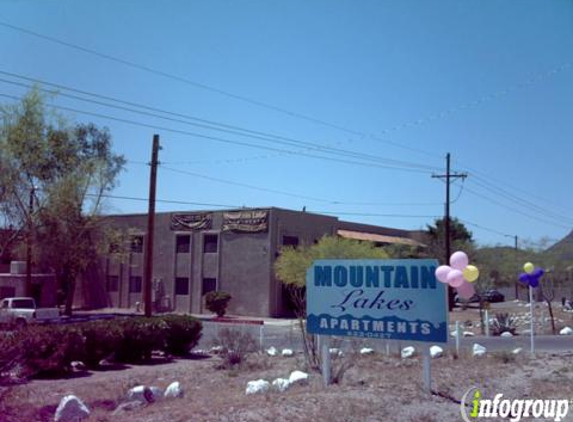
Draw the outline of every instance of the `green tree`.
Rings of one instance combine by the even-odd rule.
[[[295,248],[290,246],[283,248],[280,255],[275,264],[275,272],[277,277],[287,288],[292,298],[302,335],[303,348],[308,365],[313,368],[319,368],[319,357],[314,336],[307,335],[305,326],[306,304],[306,270],[312,265],[313,261],[321,259],[383,259],[388,258],[388,254],[382,249],[376,247],[372,242],[362,242],[338,237],[324,236],[319,242],[310,246],[302,245]]]
[[[475,246],[472,232],[467,229],[465,225],[456,218],[450,218],[450,250],[452,253],[460,249],[470,255],[474,252]],[[427,225],[427,243],[428,247],[427,251],[430,256],[438,259],[443,262],[445,259],[445,227],[443,219],[436,219],[433,225]]]
[[[45,99],[36,88],[23,98],[19,104],[2,107],[2,124],[0,128],[0,161],[2,165],[0,207],[4,224],[8,223],[21,232],[32,222],[35,229],[35,262],[54,271],[61,286],[66,292],[66,313],[71,314],[76,278],[97,260],[100,249],[108,247],[105,230],[98,230],[102,220],[100,216],[103,196],[116,186],[117,178],[125,163],[123,156],[112,153],[111,135],[107,129],[99,129],[92,124],[69,124],[46,105]],[[29,213],[28,198],[32,194],[35,204],[33,213]]]

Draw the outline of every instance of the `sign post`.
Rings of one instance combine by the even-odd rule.
[[[445,285],[436,281],[435,272],[438,265],[437,261],[432,259],[408,259],[406,260],[317,260],[307,271],[307,329],[309,333],[321,335],[323,362],[327,360],[324,350],[329,355],[324,336],[349,336],[364,339],[377,339],[403,341],[435,343],[448,343],[448,316]],[[430,389],[430,356],[426,346],[424,353],[424,385]],[[325,381],[330,379],[329,369],[324,368],[323,374],[329,374]]]

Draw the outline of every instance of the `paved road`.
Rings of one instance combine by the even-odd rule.
[[[212,345],[220,330],[224,328],[231,328],[250,333],[255,341],[260,345],[262,328],[262,342],[264,349],[274,345],[277,349],[288,348],[298,351],[303,350],[297,321],[287,320],[274,320],[263,325],[223,324],[211,322],[204,322],[203,329],[203,336],[198,348],[209,349]],[[484,346],[490,351],[513,350],[520,347],[527,352],[530,348],[530,336],[517,336],[510,338],[476,336],[461,338],[461,348],[470,349],[476,342]],[[573,336],[552,336],[544,335],[535,337],[535,345],[536,351],[545,352],[573,352]],[[382,340],[369,340],[364,344],[379,351],[386,351],[386,343]],[[391,350],[397,351],[399,347],[406,347],[408,342],[390,342]],[[343,344],[339,347],[349,347],[350,341],[346,338],[337,342]],[[456,346],[452,337],[447,347],[452,349]]]

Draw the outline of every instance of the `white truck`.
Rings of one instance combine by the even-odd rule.
[[[37,308],[34,299],[29,297],[15,297],[13,298],[4,298],[0,303],[0,324],[19,327],[23,327],[30,323],[41,323],[58,321],[60,317],[59,309],[55,308]]]

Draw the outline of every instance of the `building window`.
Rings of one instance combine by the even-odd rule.
[[[216,234],[205,234],[203,240],[203,252],[206,253],[217,253],[218,241],[218,235]]]
[[[214,278],[205,278],[203,279],[202,290],[202,294],[203,296],[208,293],[212,291],[216,291],[217,289],[217,280]]]
[[[119,276],[113,275],[109,276],[107,276],[107,291],[110,292],[118,292],[119,290]]]
[[[178,295],[188,295],[189,293],[189,278],[185,277],[176,277],[175,280],[175,294]]]
[[[142,277],[140,276],[130,276],[129,283],[129,292],[132,293],[141,293],[142,289]]]
[[[296,236],[283,236],[282,246],[291,246],[295,248],[299,245],[299,238]]]
[[[131,239],[131,252],[134,253],[142,253],[143,251],[143,236],[133,236]]]
[[[177,236],[176,237],[176,253],[189,253],[190,251],[190,236],[188,235],[179,235]]]

